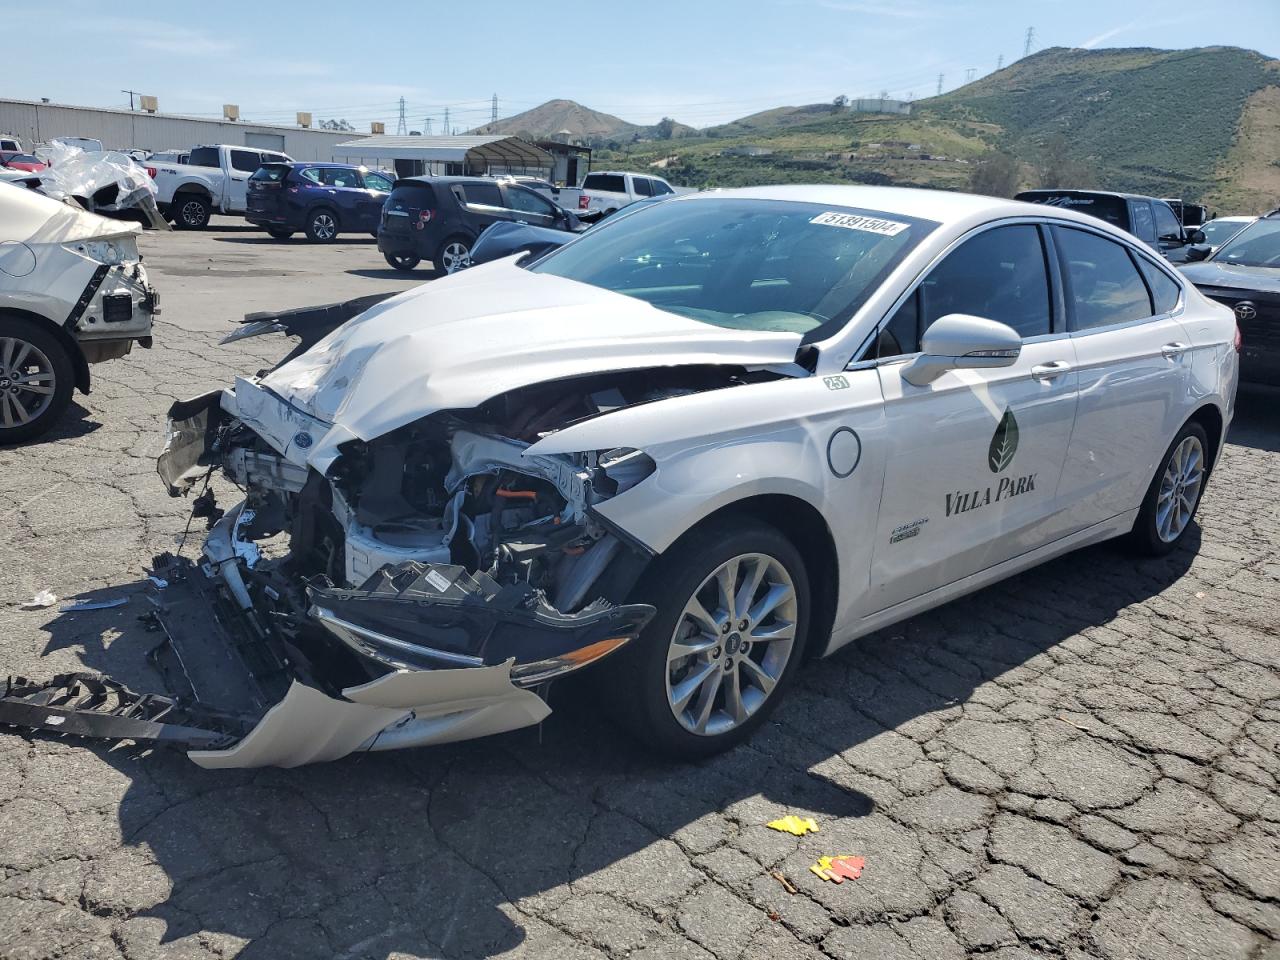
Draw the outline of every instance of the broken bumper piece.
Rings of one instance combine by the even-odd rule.
[[[358,590],[329,587],[308,587],[309,615],[356,653],[396,668],[425,669],[465,666],[477,667],[512,662],[511,679],[519,687],[531,687],[576,670],[605,656],[636,637],[655,613],[653,606],[639,604],[616,606],[599,599],[576,613],[565,615],[547,604],[541,592],[524,583],[501,585],[482,572],[471,575],[462,566],[410,562],[382,568]]]

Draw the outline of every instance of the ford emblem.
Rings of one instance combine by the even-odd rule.
[[[311,435],[304,431],[296,434],[293,439],[294,445],[301,449],[307,449],[312,445],[313,439]]]

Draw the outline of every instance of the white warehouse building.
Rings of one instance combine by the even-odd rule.
[[[27,150],[58,137],[82,137],[100,140],[107,149],[141,149],[148,150],[183,149],[206,144],[232,144],[281,151],[298,160],[329,161],[333,159],[333,147],[359,136],[349,131],[333,131],[117,109],[75,106],[26,100],[0,99],[0,136],[16,136]]]

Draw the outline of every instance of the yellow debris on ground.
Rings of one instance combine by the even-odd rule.
[[[777,831],[790,833],[796,836],[803,836],[810,832],[818,832],[819,828],[814,818],[802,818],[795,815],[788,815],[780,819],[768,822],[767,826]]]

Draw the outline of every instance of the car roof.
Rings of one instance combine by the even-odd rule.
[[[415,181],[432,184],[477,183],[496,183],[498,178],[478,176],[463,176],[459,175],[441,176],[422,175],[422,176],[405,177],[399,178],[398,182]]]
[[[281,165],[295,167],[323,168],[356,169],[364,169],[362,165],[333,162],[309,161],[295,161],[271,161],[268,165],[276,166]]]
[[[1037,188],[1019,192],[1019,196],[1030,194],[1043,195],[1051,195],[1070,194],[1075,195],[1107,197],[1138,200],[1150,200],[1168,204],[1174,201],[1163,198],[1124,192],[1074,188]]]

